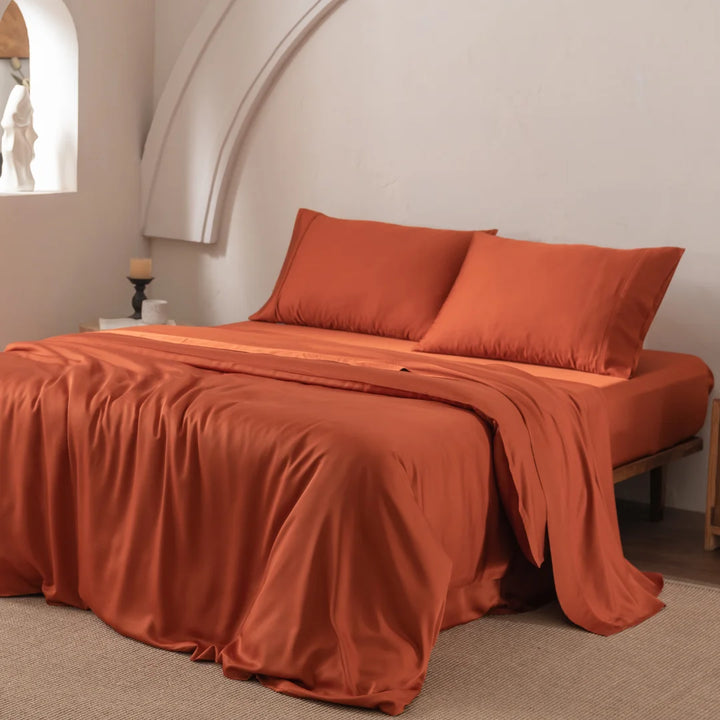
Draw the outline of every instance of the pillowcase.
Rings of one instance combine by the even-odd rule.
[[[636,367],[644,339],[684,250],[672,247],[625,250],[582,245],[563,245],[515,240],[476,233],[456,282],[434,323],[417,348],[421,351],[509,360],[533,364],[555,366],[626,378],[630,376]]]
[[[336,219],[305,208],[298,213],[290,246],[274,290],[268,302],[249,319],[357,332],[419,341],[429,327],[453,285],[472,239],[472,232],[412,227],[369,221]]]

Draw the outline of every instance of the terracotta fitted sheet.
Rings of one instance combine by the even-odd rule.
[[[486,359],[433,354],[446,360],[481,365],[493,363],[518,368],[535,376],[558,382],[568,388],[572,383],[598,387],[607,404],[613,467],[618,466],[669,447],[696,434],[705,423],[709,394],[713,386],[713,376],[707,365],[698,357],[687,354],[643,349],[636,371],[631,379],[625,379],[560,368]],[[276,325],[252,322],[224,325],[220,328],[254,341],[265,341],[279,348],[292,346],[298,339],[317,344],[318,348],[333,349],[339,353],[355,353],[359,356],[373,349],[412,352],[419,343],[410,341],[307,327]]]

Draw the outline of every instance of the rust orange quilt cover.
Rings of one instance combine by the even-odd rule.
[[[420,691],[439,630],[490,612],[521,610],[546,599],[551,582],[568,619],[594,633],[613,634],[658,612],[661,577],[636,571],[623,557],[614,505],[607,421],[596,389],[557,387],[515,369],[493,365],[481,367],[386,349],[344,350],[297,338],[274,345],[250,332],[179,328],[67,336],[12,346],[0,356],[0,596],[43,593],[49,602],[88,608],[121,633],[162,648],[193,653],[193,658],[221,662],[226,676],[243,680],[254,676],[266,686],[288,694],[400,713]]]

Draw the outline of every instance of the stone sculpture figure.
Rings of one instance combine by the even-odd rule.
[[[37,138],[33,125],[33,110],[27,85],[16,85],[12,90],[0,123],[3,130],[1,146],[3,159],[2,172],[0,179],[0,192],[33,192],[35,183],[30,166],[34,156],[34,145]]]

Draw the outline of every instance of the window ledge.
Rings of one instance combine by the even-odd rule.
[[[0,198],[9,197],[29,197],[36,196],[59,195],[77,194],[77,190],[36,190],[34,191],[0,192]]]

